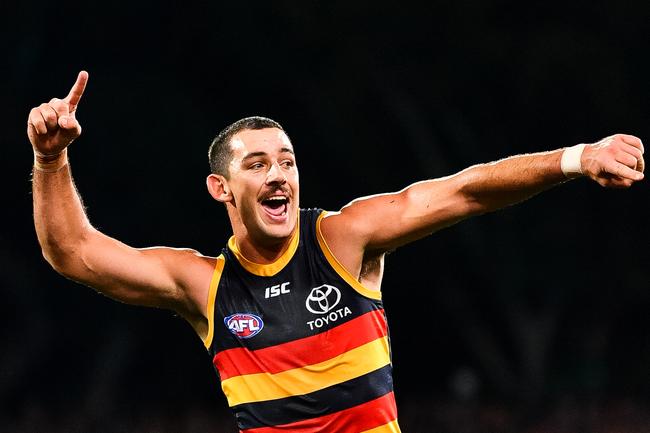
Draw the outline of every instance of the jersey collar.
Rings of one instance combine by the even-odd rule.
[[[247,259],[240,251],[233,234],[228,242],[228,246],[244,269],[253,274],[259,276],[267,277],[275,275],[285,267],[291,259],[296,251],[299,244],[300,222],[300,213],[298,213],[298,217],[296,221],[296,227],[288,246],[279,258],[275,262],[267,264],[258,264]]]

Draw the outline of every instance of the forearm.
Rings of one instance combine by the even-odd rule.
[[[454,181],[458,186],[459,191],[467,200],[470,214],[475,215],[493,211],[514,204],[521,202],[568,179],[559,167],[563,150],[552,151],[514,156],[490,163],[472,166],[456,175]]]
[[[43,158],[36,156],[33,173],[32,186],[34,213],[34,220],[37,236],[45,258],[52,266],[60,272],[65,272],[65,269],[73,266],[72,262],[80,256],[82,245],[93,230],[85,213],[81,199],[73,183],[69,165],[67,161],[66,149],[56,158]]]

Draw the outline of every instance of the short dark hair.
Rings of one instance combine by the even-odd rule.
[[[228,166],[232,158],[232,150],[230,143],[233,136],[242,131],[247,130],[256,130],[268,128],[276,128],[284,131],[283,127],[277,122],[269,118],[258,116],[251,116],[239,120],[231,124],[225,128],[213,139],[208,152],[210,168],[212,173],[221,175],[228,179],[229,175]]]

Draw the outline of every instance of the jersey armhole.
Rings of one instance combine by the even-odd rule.
[[[203,341],[205,347],[209,350],[212,343],[214,332],[214,314],[217,290],[225,263],[225,258],[222,253],[221,255],[217,257],[215,268],[211,280],[208,295],[207,311],[208,325],[208,333],[206,337]]]
[[[381,291],[371,290],[367,288],[349,273],[333,254],[323,236],[321,230],[321,220],[327,215],[328,211],[322,211],[316,222],[316,235],[319,246],[326,259],[338,275],[342,278],[355,290],[362,295],[369,298],[377,300],[381,300]]]

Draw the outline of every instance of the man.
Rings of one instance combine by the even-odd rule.
[[[212,356],[225,394],[243,433],[298,432],[399,432],[393,393],[388,332],[380,294],[384,253],[469,217],[489,212],[521,201],[572,177],[587,176],[605,187],[628,187],[644,178],[643,144],[634,136],[618,134],[594,143],[546,152],[514,156],[490,163],[472,166],[452,176],[415,183],[398,192],[367,197],[353,201],[338,212],[299,208],[299,180],[293,145],[279,124],[267,118],[245,118],[222,130],[209,149],[211,172],[206,181],[211,196],[225,205],[234,234],[219,257],[206,257],[193,250],[158,247],[134,249],[95,230],[88,220],[73,183],[67,158],[67,146],[82,133],[75,114],[89,76],[82,70],[67,97],[42,104],[30,111],[27,130],[34,152],[33,189],[35,228],[45,257],[57,272],[123,302],[173,309],[193,326]]]

